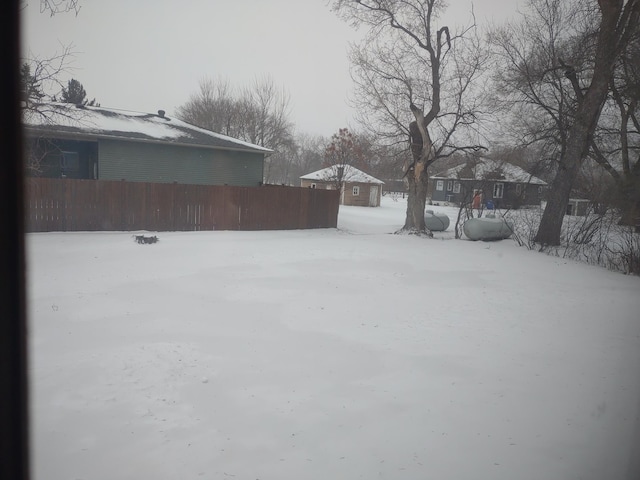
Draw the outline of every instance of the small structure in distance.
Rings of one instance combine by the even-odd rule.
[[[301,187],[312,188],[341,190],[340,201],[340,205],[376,207],[380,206],[382,193],[382,186],[384,182],[350,165],[333,165],[326,168],[301,176]]]

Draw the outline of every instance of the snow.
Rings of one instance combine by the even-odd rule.
[[[483,160],[478,161],[474,168],[474,178],[468,178],[460,177],[461,173],[466,173],[465,168],[467,164],[462,164],[433,176],[432,178],[445,178],[476,179],[495,178],[491,175],[498,171],[503,174],[505,178],[500,181],[506,182],[522,182],[539,185],[547,185],[547,183],[541,179],[532,175],[522,168],[507,162],[498,161],[486,158],[481,159]]]
[[[169,120],[176,125],[189,130],[196,131],[211,137],[235,143],[237,145],[273,154],[274,150],[255,144],[209,130],[195,126],[173,117]]]
[[[350,165],[332,165],[332,166],[310,173],[300,177],[301,179],[329,181],[338,178],[338,174],[337,169],[341,167],[344,168],[343,175],[343,180],[348,182],[357,183],[355,182],[364,183],[384,184],[384,182]]]
[[[115,132],[126,134],[140,134],[152,139],[163,140],[177,140],[187,138],[195,138],[193,134],[198,133],[213,138],[233,143],[237,147],[272,153],[272,150],[192,125],[175,118],[162,118],[157,115],[102,107],[84,106],[79,108],[72,104],[56,103],[43,103],[38,111],[25,110],[24,124],[35,127],[49,126],[70,127],[83,132],[98,134],[111,135]]]
[[[46,115],[42,115],[37,112],[25,111],[25,124],[32,126],[43,126],[52,125],[76,128],[83,131],[94,133],[107,133],[111,132],[134,133],[142,134],[154,139],[173,139],[183,137],[186,133],[174,128],[163,119],[151,117],[145,118],[147,114],[117,110],[111,110],[100,107],[94,107],[86,106],[79,108],[71,104],[50,103],[41,108],[47,109]],[[102,112],[107,112],[112,115],[106,115]]]
[[[511,240],[489,243],[454,240],[452,232],[435,233],[435,239],[390,234],[403,225],[405,202],[384,197],[381,208],[340,207],[339,229],[257,232],[160,232],[157,245],[135,244],[132,232],[53,233],[27,234],[29,295],[32,464],[35,479],[345,479],[634,479],[632,447],[640,440],[640,318],[640,279],[520,248]],[[449,214],[454,224],[455,209],[435,206],[431,209]]]

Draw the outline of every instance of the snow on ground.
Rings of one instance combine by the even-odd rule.
[[[403,225],[405,204],[385,197],[381,208],[341,207],[338,229],[262,232],[175,232],[158,234],[160,242],[151,246],[134,243],[131,232],[28,234],[27,239],[30,322],[32,463],[35,480],[80,479],[427,479],[638,479],[633,448],[640,440],[640,318],[640,279],[529,251],[510,241],[488,243],[453,240],[451,231],[431,239],[389,234]],[[454,209],[434,207],[453,216]]]

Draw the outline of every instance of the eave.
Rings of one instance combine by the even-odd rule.
[[[73,132],[54,130],[47,128],[42,129],[37,127],[27,125],[23,125],[24,130],[27,137],[47,138],[54,139],[71,140],[92,141],[96,142],[100,140],[111,140],[162,145],[170,145],[182,147],[198,148],[211,150],[234,151],[249,153],[261,154],[267,157],[274,153],[273,150],[267,149],[261,150],[250,148],[244,148],[240,146],[234,147],[212,145],[208,145],[150,138],[127,137],[120,135],[110,135],[105,133]]]

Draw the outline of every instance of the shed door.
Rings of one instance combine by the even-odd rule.
[[[378,206],[378,186],[374,186],[372,185],[370,186],[369,205],[370,207],[374,207]]]
[[[569,203],[567,205],[566,215],[572,216],[573,214],[573,204]]]

